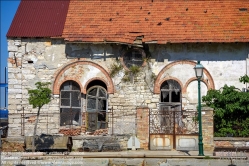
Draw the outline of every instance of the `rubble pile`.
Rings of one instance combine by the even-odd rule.
[[[72,128],[70,129],[61,129],[60,128],[59,133],[64,135],[67,136],[76,136],[81,134],[82,130],[81,128],[73,128],[75,129]]]
[[[94,130],[96,131],[92,134],[95,135],[107,135],[108,133],[108,129],[97,129],[99,130]]]

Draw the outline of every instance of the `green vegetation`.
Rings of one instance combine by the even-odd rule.
[[[118,74],[123,68],[122,63],[121,65],[120,61],[117,60],[116,63],[111,64],[110,69],[110,75],[112,78]]]
[[[122,79],[123,82],[127,82],[130,81],[130,71],[126,70],[125,71],[124,75]]]
[[[212,159],[212,157],[208,156],[206,156],[202,159]]]
[[[35,82],[36,88],[37,89],[29,90],[28,89],[29,99],[29,104],[33,106],[33,108],[38,108],[36,121],[35,124],[33,136],[32,146],[32,150],[34,153],[35,149],[35,139],[37,127],[39,117],[40,113],[40,110],[43,106],[44,105],[49,103],[50,101],[51,95],[51,91],[48,87],[48,85],[51,83],[47,82],[45,83],[37,82],[36,84]]]
[[[207,94],[207,95],[202,98],[203,102],[206,102],[206,105],[212,108],[214,108],[214,135],[220,137],[230,136],[239,137],[245,137],[249,136],[249,93],[237,91],[239,90],[233,86],[229,86],[225,85],[221,90],[209,90]],[[241,79],[243,83],[245,79]]]
[[[240,77],[239,81],[245,84],[245,83],[249,83],[249,78],[245,73],[245,75]]]
[[[140,67],[136,65],[134,65],[129,68],[130,74],[131,72],[133,76],[136,76],[140,71]]]

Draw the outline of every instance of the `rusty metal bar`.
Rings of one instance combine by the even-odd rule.
[[[48,110],[47,112],[47,135],[48,133]]]
[[[24,107],[22,107],[23,113],[21,115],[21,135],[24,136],[25,134],[24,135],[25,131],[25,122],[24,111]]]
[[[176,130],[175,132],[176,128],[175,125],[176,127],[175,120],[175,111],[173,111],[173,118],[174,116],[173,121],[173,147],[175,150],[176,146]]]
[[[113,110],[113,105],[112,107],[112,136],[114,133],[114,125],[113,127],[114,123],[114,121],[113,123],[114,119],[113,116],[114,118]]]

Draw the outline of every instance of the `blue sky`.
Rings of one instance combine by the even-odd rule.
[[[7,60],[8,56],[7,47],[7,43],[6,34],[8,30],[13,19],[17,9],[20,2],[20,0],[0,0],[1,12],[1,44],[0,67],[0,82],[3,83],[5,82],[5,77],[4,70],[5,72],[5,67],[7,67]],[[4,98],[5,94],[5,88],[0,88],[0,108],[5,106],[5,102]]]

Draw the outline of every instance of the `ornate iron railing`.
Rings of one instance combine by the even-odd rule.
[[[163,109],[159,110],[151,110],[150,113],[149,117],[150,123],[150,134],[197,134],[198,132],[198,125],[197,121],[198,119],[198,115],[196,111],[171,111]]]

